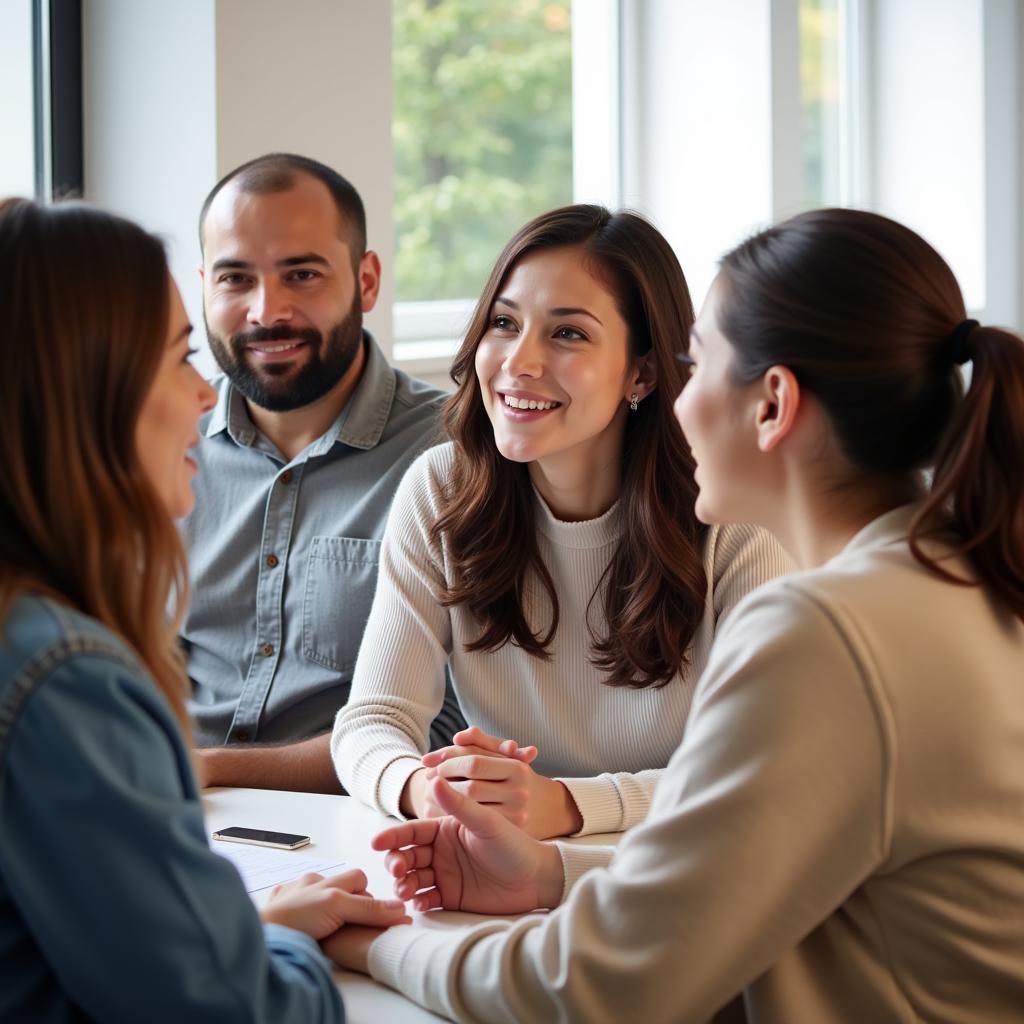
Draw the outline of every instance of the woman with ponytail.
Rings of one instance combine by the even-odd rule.
[[[877,214],[824,209],[802,215],[751,238],[726,256],[690,337],[694,371],[675,407],[696,463],[697,514],[704,523],[751,521],[772,530],[802,569],[747,596],[720,631],[696,692],[685,736],[660,781],[647,818],[613,851],[535,843],[438,778],[431,796],[451,818],[405,824],[377,836],[402,895],[422,909],[438,906],[493,913],[556,907],[550,914],[451,932],[357,931],[332,941],[335,956],[458,1020],[642,1020],[650,1024],[704,1021],[741,991],[750,1023],[928,1021],[999,1024],[1021,1021],[1024,987],[1024,345],[1017,335],[968,319],[959,287],[940,255],[914,232]]]
[[[492,805],[536,837],[626,830],[644,817],[658,776],[682,736],[693,690],[718,625],[745,594],[789,567],[775,541],[747,524],[708,528],[695,519],[692,461],[672,416],[672,402],[682,384],[692,308],[683,273],[669,243],[649,222],[634,214],[579,204],[545,213],[524,226],[499,255],[452,368],[457,387],[445,411],[452,443],[429,450],[409,471],[396,495],[383,544],[378,588],[356,666],[350,700],[337,717],[332,743],[335,766],[347,791],[389,815],[437,815],[425,784],[436,773]],[[470,728],[455,737],[457,746],[425,755],[428,726],[441,706],[447,668]]]
[[[0,659],[0,1020],[7,1022],[341,1022],[345,1016],[329,965],[316,944],[347,921],[401,921],[403,906],[369,899],[361,870],[324,879],[312,875],[280,888],[258,914],[232,865],[210,849],[190,756],[184,699],[188,682],[176,640],[178,622],[165,616],[169,596],[182,612],[187,588],[184,556],[173,519],[189,512],[198,416],[213,405],[215,394],[190,364],[189,323],[159,240],[129,222],[78,203],[45,208],[27,200],[0,200]]]

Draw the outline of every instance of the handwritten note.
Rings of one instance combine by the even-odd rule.
[[[213,841],[210,846],[219,854],[234,863],[241,876],[247,892],[251,894],[294,879],[309,872],[315,872],[324,875],[334,874],[347,867],[346,862],[333,859],[318,858],[296,852],[243,844]]]

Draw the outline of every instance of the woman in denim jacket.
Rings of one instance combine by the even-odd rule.
[[[190,757],[183,699],[188,682],[174,642],[178,624],[165,618],[168,596],[180,610],[185,599],[185,562],[173,520],[190,509],[197,416],[213,404],[213,392],[190,365],[189,326],[160,242],[129,222],[76,203],[46,208],[24,200],[0,201],[0,440],[4,470],[0,477],[0,932],[0,1021],[341,1021],[345,1012],[318,943],[347,921],[401,920],[401,903],[372,900],[359,870],[328,879],[311,876],[285,887],[257,914],[232,864],[210,850]]]

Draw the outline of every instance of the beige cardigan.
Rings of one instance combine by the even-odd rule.
[[[865,528],[825,567],[770,583],[741,603],[721,632],[697,689],[685,737],[658,785],[648,817],[612,851],[561,845],[566,872],[566,899],[557,911],[455,931],[400,927],[385,933],[370,949],[371,974],[438,1013],[464,1021],[701,1022],[743,988],[751,1024],[914,1021],[1007,1024],[1024,1018],[1024,624],[995,608],[983,591],[944,583],[914,561],[904,540],[912,509],[891,511]]]

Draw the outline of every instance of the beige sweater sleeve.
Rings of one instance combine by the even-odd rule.
[[[770,580],[791,571],[794,567],[773,536],[761,528],[744,524],[710,528],[705,550],[704,566],[709,582],[709,606],[704,613],[711,618],[710,627],[691,644],[690,654],[700,670],[706,662],[710,651],[697,649],[702,645],[710,645],[715,633],[735,606],[748,594]],[[607,773],[591,778],[559,778],[569,790],[583,819],[583,826],[577,835],[625,831],[640,823],[647,815],[655,787],[664,769],[652,769],[637,773]],[[687,685],[679,679],[669,685]]]
[[[383,538],[376,593],[356,664],[349,701],[337,714],[331,741],[332,758],[340,781],[350,794],[386,814],[401,817],[399,802],[406,780],[420,765],[420,756],[428,749],[429,727],[444,701],[445,668],[451,647],[451,625],[448,610],[439,603],[438,594],[443,582],[438,551],[430,549],[429,528],[435,517],[432,498],[437,486],[431,459],[437,455],[428,451],[410,467],[396,494]]]
[[[748,599],[725,627],[697,693],[684,741],[666,769],[645,822],[626,835],[608,866],[584,873],[556,912],[455,931],[415,928],[393,928],[372,944],[370,973],[432,1010],[458,1021],[578,1020],[596,1021],[701,1022],[768,968],[827,916],[888,856],[892,765],[895,759],[888,715],[868,663],[833,615],[787,583],[779,583]]]

